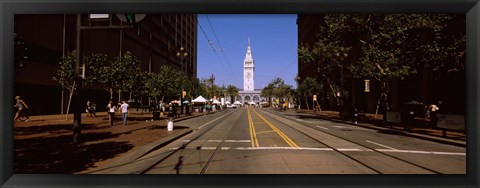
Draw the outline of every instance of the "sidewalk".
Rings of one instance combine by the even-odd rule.
[[[389,132],[393,134],[399,134],[413,137],[457,146],[462,147],[466,147],[466,134],[461,132],[447,131],[445,133],[445,137],[443,130],[430,128],[427,121],[423,119],[419,118],[416,119],[416,126],[409,126],[407,130],[404,124],[397,123],[383,122],[383,116],[378,113],[376,118],[374,114],[365,114],[365,121],[356,123],[350,121],[340,120],[339,112],[335,111],[316,111],[316,112],[304,110],[294,110],[290,109],[286,112],[294,112],[302,114],[316,114],[319,118],[326,119],[331,121],[344,123],[356,126],[359,126],[371,129],[375,129],[384,132]]]
[[[148,112],[142,113],[133,109],[129,113],[126,126],[122,126],[121,116],[118,112],[115,117],[114,126],[110,126],[109,120],[106,112],[99,112],[96,117],[87,117],[86,113],[82,113],[81,124],[82,122],[81,138],[81,144],[73,145],[73,114],[68,114],[31,116],[29,122],[14,122],[14,152],[15,158],[14,173],[27,173],[46,174],[57,173],[61,174],[70,173],[80,173],[104,166],[128,155],[139,151],[148,152],[145,148],[155,148],[152,144],[159,145],[162,140],[166,142],[173,138],[191,131],[189,127],[175,126],[173,131],[167,131],[167,118],[164,114],[160,120],[152,121],[152,112]],[[177,122],[204,115],[204,113],[193,112],[191,116],[186,116],[182,115],[173,121]]]

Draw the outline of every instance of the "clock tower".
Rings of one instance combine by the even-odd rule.
[[[252,57],[250,42],[250,39],[248,39],[248,45],[245,59],[244,60],[244,86],[243,90],[246,91],[254,91],[254,61]]]

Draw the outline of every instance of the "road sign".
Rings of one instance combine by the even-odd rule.
[[[315,95],[313,95],[313,100],[316,101],[317,100],[317,96]]]
[[[370,84],[368,79],[364,80],[365,82],[365,88],[364,92],[369,92],[370,90]]]

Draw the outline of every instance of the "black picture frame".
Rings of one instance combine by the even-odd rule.
[[[370,187],[374,186],[387,187],[479,187],[478,175],[479,147],[479,100],[480,28],[480,5],[479,0],[298,0],[294,1],[282,0],[204,0],[200,1],[192,0],[122,0],[100,1],[63,0],[39,1],[23,0],[1,0],[0,5],[0,55],[1,59],[0,68],[0,174],[0,187],[149,187],[153,186],[166,187]],[[98,12],[119,13],[192,13],[202,14],[209,13],[221,13],[244,14],[259,13],[264,14],[295,13],[460,13],[466,15],[467,47],[467,86],[466,90],[467,106],[466,121],[467,143],[467,175],[461,175],[86,175],[52,174],[45,175],[35,174],[13,174],[13,119],[11,111],[11,105],[14,99],[13,52],[14,35],[13,20],[15,14],[85,14]]]

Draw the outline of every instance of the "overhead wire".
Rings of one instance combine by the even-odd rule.
[[[297,59],[295,57],[290,64],[286,66],[286,68],[279,72],[274,78],[280,77],[278,76],[280,75],[293,65],[296,61],[297,63]],[[285,82],[288,80],[284,80]],[[288,82],[291,83],[291,81]],[[290,78],[289,80],[291,80]],[[294,78],[293,79],[294,81]]]
[[[221,45],[220,40],[219,40],[215,31],[211,23],[210,19],[208,15],[206,15],[206,17],[207,19],[211,29],[220,48],[221,52],[222,53],[224,58],[226,61],[227,66],[228,70],[232,76],[233,75],[235,75],[234,74],[231,68],[230,63],[226,55],[225,55],[223,47]],[[238,80],[233,76],[234,82],[238,84],[239,84]]]
[[[198,20],[197,18],[197,22],[205,37],[208,42],[209,46],[212,48],[213,52],[219,61],[219,62],[226,71],[230,70],[230,73],[229,73],[231,81],[234,83],[237,83],[231,72],[231,70],[226,68],[223,62],[217,53],[217,52],[214,47],[213,44],[213,43],[208,37],[205,31],[202,26]],[[222,48],[222,52],[223,54],[223,50]],[[213,27],[212,28],[213,30]]]

